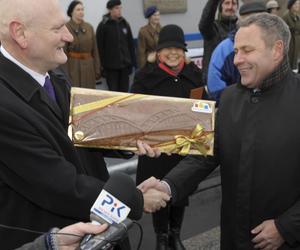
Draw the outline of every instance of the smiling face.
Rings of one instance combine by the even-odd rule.
[[[292,6],[290,10],[294,13],[298,13],[300,10],[300,0],[299,0],[295,1],[295,2]]]
[[[47,6],[40,8],[39,12],[35,13],[31,22],[25,27],[26,43],[24,52],[31,68],[36,71],[43,74],[48,71],[55,68],[60,65],[66,63],[67,57],[63,49],[67,42],[72,42],[73,38],[65,25],[65,17],[56,0],[49,0]]]
[[[263,35],[262,29],[253,24],[251,26],[245,27],[240,28],[236,34],[234,48],[235,52],[234,63],[238,69],[241,75],[241,84],[249,88],[255,88],[259,87],[263,80],[276,68],[280,61],[282,56],[282,50],[279,51],[279,46],[281,49],[282,41],[276,41],[273,47],[267,46],[264,40],[262,39]]]
[[[232,16],[236,15],[236,14],[238,7],[237,0],[224,0],[222,3],[222,15],[225,16]]]
[[[167,48],[165,48],[161,49],[158,53],[158,56],[159,60],[167,65],[171,68],[172,68],[176,69],[184,59],[185,58],[185,54],[183,49],[179,48],[171,47]]]

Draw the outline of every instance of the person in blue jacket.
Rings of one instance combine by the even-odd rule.
[[[228,86],[234,84],[238,82],[240,78],[240,74],[233,62],[234,56],[234,39],[237,29],[229,33],[228,37],[219,44],[214,50],[209,64],[208,73],[207,87],[210,97],[215,100],[218,104],[222,91]],[[240,19],[243,19],[247,17],[251,14],[267,11],[265,4],[256,1],[243,4],[239,11]]]

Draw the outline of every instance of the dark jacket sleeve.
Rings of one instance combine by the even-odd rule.
[[[189,156],[184,158],[181,162],[166,175],[164,179],[170,186],[172,195],[172,200],[174,203],[183,199],[189,195],[197,188],[198,184],[208,176],[218,165],[215,161],[213,157],[195,156]]]
[[[145,31],[142,29],[140,29],[138,35],[137,53],[138,55],[138,64],[139,68],[143,67],[146,63],[147,54],[146,47],[146,42]]]
[[[190,155],[186,157],[175,167],[165,176],[164,180],[170,185],[172,196],[172,200],[174,203],[181,200],[189,195],[197,188],[198,184],[208,176],[215,168],[219,166],[219,157],[218,140],[217,117],[216,119],[216,125],[214,139],[214,155],[205,157],[206,156],[194,156]]]
[[[137,64],[136,60],[135,51],[134,41],[131,29],[129,24],[126,20],[126,24],[128,32],[128,41],[129,49],[131,58],[132,66],[136,68],[137,68]]]
[[[96,78],[96,80],[99,80],[101,77],[101,63],[100,58],[99,51],[97,43],[96,36],[92,27],[91,26],[92,32],[93,47],[92,52],[94,60],[94,67]]]
[[[0,129],[4,136],[2,138],[0,148],[5,148],[5,156],[2,160],[1,168],[3,167],[2,175],[11,188],[18,191],[21,195],[38,206],[55,214],[72,218],[79,220],[89,220],[89,210],[102,188],[104,183],[97,179],[92,177],[77,173],[75,166],[69,161],[57,153],[48,139],[42,136],[33,124],[26,121],[21,117],[13,113],[13,111],[0,109],[1,116],[6,121],[1,123]],[[18,155],[18,161],[16,161],[12,155]],[[3,165],[10,166],[4,169]]]
[[[43,250],[47,250],[46,243],[45,235],[42,235],[37,238],[32,242],[30,242],[14,250],[37,250],[35,249]]]
[[[215,16],[220,0],[208,0],[208,1],[205,6],[202,13],[198,28],[204,38],[209,40],[210,39],[214,36],[215,32],[214,24]]]
[[[300,242],[300,198],[296,203],[283,214],[276,219],[275,220],[275,224],[279,232],[286,242],[291,246],[299,246]]]
[[[100,61],[101,63],[101,67],[104,67],[104,55],[105,39],[104,28],[104,24],[101,22],[98,26],[96,32],[96,38]]]
[[[140,69],[136,72],[136,73],[134,77],[133,84],[132,84],[130,92],[135,93],[144,94],[146,91],[142,81],[144,76],[145,76],[144,71],[147,66],[147,65]]]

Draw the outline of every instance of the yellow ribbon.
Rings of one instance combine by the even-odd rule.
[[[162,150],[167,151],[165,152],[177,153],[181,155],[186,155],[189,153],[190,149],[192,146],[196,148],[201,154],[206,156],[208,152],[210,149],[210,143],[213,137],[213,133],[212,132],[208,132],[208,134],[206,134],[203,127],[199,124],[197,124],[195,128],[192,132],[190,137],[186,136],[180,135],[175,136],[175,142],[167,142],[156,146],[158,147]]]
[[[124,101],[126,101],[138,99],[143,97],[145,95],[139,94],[128,94],[126,95],[116,96],[108,98],[93,102],[77,106],[72,108],[72,115],[77,115],[81,113],[90,111],[103,108],[109,105],[111,105],[115,103],[120,103]]]

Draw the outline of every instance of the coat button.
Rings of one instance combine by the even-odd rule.
[[[251,98],[251,103],[256,104],[259,102],[259,98],[255,96],[254,96],[252,97]]]
[[[174,82],[178,82],[178,79],[176,78],[175,77]]]

